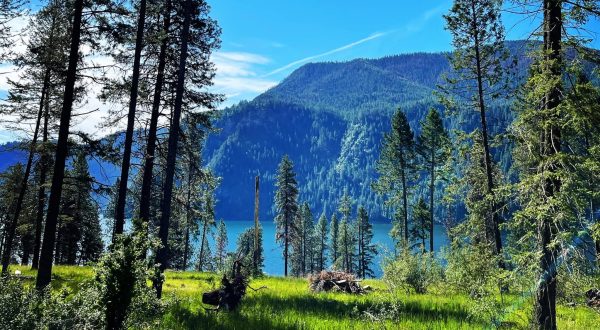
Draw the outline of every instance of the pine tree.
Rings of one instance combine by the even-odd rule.
[[[7,265],[13,260],[13,246],[8,247],[9,242],[7,237],[12,229],[13,223],[14,208],[15,208],[24,174],[24,169],[22,163],[17,163],[0,174],[0,227],[1,231],[0,242],[3,261],[6,260]]]
[[[426,240],[430,238],[431,216],[431,212],[427,205],[422,197],[418,201],[413,210],[413,214],[414,222],[412,226],[410,231],[412,240],[415,241],[415,244],[420,245],[421,251],[425,253]]]
[[[589,201],[584,191],[592,176],[579,176],[577,166],[570,165],[580,163],[582,153],[577,150],[586,137],[577,127],[580,122],[598,123],[596,111],[586,113],[586,107],[570,107],[569,94],[575,89],[565,83],[575,80],[569,74],[569,58],[566,54],[565,44],[572,44],[580,57],[587,55],[579,37],[569,35],[568,25],[576,31],[587,22],[589,14],[600,10],[599,5],[594,2],[544,0],[539,2],[543,17],[540,34],[544,37],[539,51],[533,53],[534,62],[530,70],[530,76],[524,87],[522,101],[518,106],[518,117],[510,128],[516,139],[514,154],[515,164],[519,171],[520,180],[517,187],[519,204],[523,207],[515,215],[515,221],[520,228],[536,238],[535,255],[539,256],[537,269],[539,274],[533,308],[535,326],[540,329],[556,329],[556,302],[558,275],[561,259],[559,255],[561,246],[570,245],[582,224],[581,214],[585,214]],[[578,94],[577,99],[586,102]]]
[[[121,166],[121,173],[116,207],[115,208],[115,218],[114,233],[118,235],[123,233],[125,218],[125,208],[131,156],[133,141],[134,125],[135,121],[139,82],[140,78],[140,65],[142,49],[144,48],[144,38],[146,15],[146,0],[139,0],[138,7],[137,24],[134,55],[132,76],[131,81],[127,120],[127,125],[125,137],[123,156]]]
[[[156,261],[162,273],[168,266],[168,248],[167,244],[172,202],[175,172],[181,130],[180,123],[183,111],[188,109],[187,117],[195,116],[203,119],[208,126],[210,122],[205,114],[201,112],[194,112],[190,110],[201,107],[210,110],[214,110],[221,97],[205,90],[207,86],[211,85],[214,74],[214,67],[210,61],[210,54],[219,44],[219,30],[216,22],[208,17],[210,8],[204,0],[187,0],[182,3],[177,3],[175,10],[178,14],[174,18],[182,18],[177,66],[170,69],[176,69],[166,76],[176,77],[174,88],[173,112],[170,120],[164,184],[159,233],[159,237],[163,245],[156,253]],[[159,279],[153,284],[159,298],[162,294],[162,281]]]
[[[341,266],[343,270],[352,274],[353,270],[355,253],[355,243],[354,245],[355,238],[353,225],[350,217],[352,210],[353,201],[348,193],[348,189],[345,189],[344,194],[339,203],[338,210],[342,215],[341,221],[339,227],[338,241],[338,246],[340,250]]]
[[[391,132],[385,134],[380,157],[377,163],[377,170],[379,177],[374,184],[374,189],[380,194],[387,195],[389,199],[385,200],[387,205],[401,210],[402,219],[404,244],[408,245],[408,226],[409,222],[408,215],[408,199],[410,187],[416,170],[415,157],[415,147],[414,134],[410,127],[405,113],[399,109],[397,110],[392,119],[392,127]]]
[[[292,272],[294,276],[300,276],[308,273],[314,271],[314,252],[314,247],[312,239],[314,234],[314,219],[308,203],[304,202],[300,208],[298,216],[298,238],[292,243],[293,247],[292,256]]]
[[[330,253],[332,265],[336,263],[339,256],[338,236],[339,230],[339,224],[336,213],[334,212],[331,218],[330,225],[329,237],[330,243]]]
[[[431,108],[426,117],[421,123],[421,134],[417,140],[417,150],[421,157],[424,166],[427,170],[429,177],[429,211],[430,219],[428,220],[429,226],[429,251],[434,252],[434,241],[435,207],[434,203],[435,197],[435,187],[437,178],[443,175],[443,166],[447,160],[450,154],[449,148],[450,146],[450,141],[447,130],[444,128],[442,120],[438,111],[434,108]],[[415,219],[416,222],[420,221]]]
[[[487,121],[489,100],[499,97],[501,88],[506,88],[506,71],[502,64],[507,58],[507,53],[504,49],[504,31],[500,18],[501,1],[493,0],[455,0],[453,6],[448,14],[444,16],[446,23],[446,29],[452,34],[454,51],[450,61],[457,77],[448,79],[450,92],[465,99],[471,99],[471,107],[477,109],[480,115],[480,130],[483,147],[484,165],[486,172],[486,198],[491,205],[490,212],[486,217],[486,238],[493,246],[496,255],[502,255],[502,242],[499,227],[498,213],[494,193],[497,184],[493,179],[493,168],[490,147],[490,135]],[[499,265],[504,268],[504,262]]]
[[[276,241],[283,245],[284,271],[284,275],[288,276],[288,259],[290,256],[290,248],[292,243],[297,240],[299,235],[298,230],[297,219],[299,211],[298,202],[298,187],[293,168],[293,164],[286,154],[279,165],[276,184],[277,188],[275,197],[276,215],[275,219],[276,229]]]
[[[204,209],[201,216],[201,228],[200,244],[199,257],[197,265],[197,269],[200,271],[206,270],[203,268],[205,260],[210,260],[209,255],[210,257],[209,251],[205,248],[209,246],[208,242],[208,238],[211,233],[212,228],[216,225],[214,210],[214,199],[213,190],[211,190],[206,192],[204,198]]]
[[[238,238],[237,244],[236,253],[237,258],[241,258],[243,266],[249,266],[243,268],[243,270],[247,269],[247,275],[254,276],[261,276],[263,272],[261,271],[264,266],[264,254],[262,240],[262,226],[259,225],[259,241],[258,243],[259,249],[257,257],[257,262],[258,268],[254,268],[253,257],[254,259],[254,247],[255,233],[254,228],[249,228],[244,231]]]
[[[220,220],[217,227],[217,231],[215,241],[215,255],[214,253],[215,261],[215,266],[216,270],[221,272],[224,271],[225,262],[227,257],[227,249],[228,241],[226,225],[224,221]]]
[[[358,264],[357,275],[363,278],[370,277],[374,277],[374,273],[371,267],[374,257],[377,253],[376,246],[372,243],[373,235],[373,230],[366,209],[361,206],[358,209],[357,225],[358,233],[357,241],[358,243]]]
[[[16,117],[17,121],[12,128],[19,130],[32,124],[33,129],[31,141],[28,145],[28,156],[20,195],[16,201],[12,223],[7,232],[7,247],[11,247],[18,221],[23,210],[23,204],[28,193],[31,173],[34,165],[34,157],[38,150],[42,150],[39,144],[40,134],[46,140],[48,123],[50,98],[56,97],[63,91],[58,91],[56,85],[62,83],[62,73],[65,57],[64,48],[68,33],[67,29],[62,25],[67,22],[65,15],[59,11],[65,7],[52,2],[38,13],[28,27],[31,37],[28,42],[26,52],[15,57],[13,63],[23,71],[20,75],[18,80],[8,80],[10,90],[6,104],[1,109],[0,114]],[[33,247],[34,241],[26,244],[30,252]],[[3,259],[3,272],[7,271],[7,265]],[[29,252],[25,256],[25,261],[28,261]],[[31,227],[35,227],[33,217]]]
[[[314,231],[315,237],[314,237],[316,256],[316,271],[320,271],[326,269],[327,257],[327,250],[329,250],[327,240],[328,231],[327,224],[327,217],[324,211],[319,218]]]

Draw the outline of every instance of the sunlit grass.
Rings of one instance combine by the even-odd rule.
[[[250,286],[255,289],[266,286],[257,292],[249,288],[240,309],[234,312],[214,312],[204,308],[212,308],[201,303],[202,293],[215,289],[220,285],[220,275],[209,273],[167,271],[164,287],[165,296],[173,301],[163,319],[163,326],[168,329],[194,329],[199,328],[222,329],[483,329],[492,327],[485,321],[469,317],[469,308],[473,301],[464,295],[445,293],[443,287],[434,288],[430,293],[422,295],[388,291],[381,280],[367,280],[363,283],[375,288],[371,293],[364,295],[351,295],[339,293],[322,293],[316,294],[309,292],[307,280],[300,278],[266,277],[252,280]],[[559,329],[595,329],[600,323],[600,313],[585,306],[571,307],[560,305],[557,312]],[[503,320],[503,328],[527,329],[531,310],[531,303],[529,299],[524,300],[515,295],[505,295],[501,300],[504,306],[516,306]],[[65,266],[53,266],[53,290],[67,287],[75,290],[82,281],[93,277],[93,269],[89,267]],[[28,267],[13,266],[10,271],[20,270],[28,283],[33,284],[35,273]]]

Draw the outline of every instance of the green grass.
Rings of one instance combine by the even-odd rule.
[[[256,292],[249,289],[240,309],[234,312],[219,312],[207,311],[201,301],[202,293],[218,287],[220,280],[219,275],[207,273],[167,271],[164,289],[166,298],[175,298],[163,318],[163,326],[168,329],[198,329],[202,328],[217,329],[479,329],[492,328],[484,321],[469,317],[469,307],[473,302],[467,296],[445,293],[440,288],[431,293],[422,295],[389,292],[380,280],[365,280],[375,290],[367,295],[351,295],[339,293],[309,293],[306,279],[296,278],[268,277],[252,280],[250,286],[254,288],[267,287]],[[600,313],[584,306],[570,307],[559,305],[557,313],[559,329],[595,329],[600,323]],[[64,287],[76,289],[78,283],[93,276],[93,269],[88,267],[54,266],[52,290]],[[516,306],[504,319],[503,328],[528,328],[528,318],[531,313],[531,301],[512,295],[503,297],[504,306]],[[25,276],[35,276],[35,272],[23,267],[13,266],[11,270],[20,269]],[[390,315],[391,319],[381,316]]]

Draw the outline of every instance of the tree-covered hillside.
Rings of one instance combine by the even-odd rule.
[[[221,131],[210,136],[204,157],[208,163],[223,180],[217,192],[217,216],[227,219],[248,219],[252,217],[253,184],[255,175],[262,176],[261,199],[261,216],[271,218],[273,213],[271,206],[274,196],[274,176],[278,162],[285,153],[294,161],[298,174],[300,197],[314,207],[315,212],[332,212],[345,187],[377,220],[390,219],[383,208],[382,200],[370,188],[376,177],[375,168],[383,133],[389,130],[392,113],[398,108],[406,111],[411,127],[419,134],[419,124],[430,107],[442,108],[434,92],[444,81],[444,76],[449,70],[448,53],[416,53],[373,59],[359,59],[348,62],[307,64],[298,69],[278,85],[249,102],[243,102],[227,110],[215,124]],[[503,132],[513,118],[508,100],[494,102],[490,114],[490,130],[494,133]],[[515,86],[524,80],[530,60],[525,56],[530,44],[520,41],[506,42],[512,57],[517,59]],[[444,114],[445,125],[451,130],[458,128],[469,131],[477,127],[478,113],[457,112],[461,115]],[[496,159],[506,163],[509,155],[505,150],[495,150]]]

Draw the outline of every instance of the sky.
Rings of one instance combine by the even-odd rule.
[[[228,96],[227,106],[243,99],[250,99],[269,87],[274,86],[302,64],[321,61],[343,61],[359,58],[375,58],[402,53],[451,51],[451,36],[444,28],[443,14],[447,13],[452,5],[452,0],[395,1],[383,0],[360,1],[356,0],[309,0],[299,1],[265,0],[244,1],[234,0],[207,0],[212,7],[212,17],[218,21],[222,29],[222,46],[215,59],[219,71],[216,82],[217,89]],[[527,39],[538,20],[521,15],[511,14],[519,8],[506,5],[502,15],[508,40]],[[589,24],[589,29],[600,33],[600,22],[594,21]],[[600,37],[589,35],[595,39],[593,46],[600,49]],[[224,53],[230,58],[223,58]]]
[[[213,90],[226,95],[227,99],[221,106],[225,107],[235,104],[242,100],[249,100],[277,84],[301,65],[311,62],[328,61],[346,61],[358,58],[376,58],[391,55],[416,52],[434,52],[451,50],[451,36],[444,28],[443,16],[452,5],[452,0],[422,0],[418,1],[376,0],[365,1],[351,0],[207,0],[212,8],[210,16],[217,20],[222,29],[221,48],[211,56],[217,70]],[[520,9],[506,5],[502,14],[508,40],[527,39],[540,19],[511,13]],[[100,109],[75,123],[76,128],[97,136],[111,132],[97,127],[109,106],[92,99],[86,106]],[[594,20],[588,24],[587,29],[594,32],[584,32],[592,41],[591,46],[600,50],[600,21]],[[0,96],[6,95],[6,77],[16,78],[17,73],[0,75]],[[5,131],[0,124],[0,143],[16,139],[14,133]],[[1,72],[10,72],[10,65],[0,65]]]

